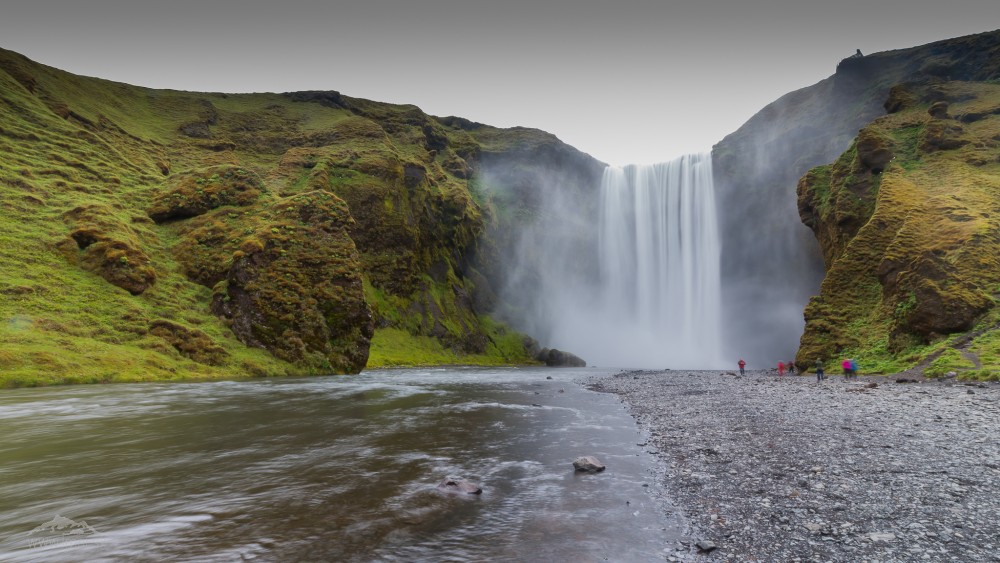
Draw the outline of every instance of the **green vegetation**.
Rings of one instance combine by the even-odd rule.
[[[473,250],[488,243],[483,237],[489,220],[471,191],[481,146],[522,159],[524,149],[570,151],[549,134],[527,129],[500,130],[451,118],[438,120],[413,107],[369,102],[330,92],[234,95],[153,90],[64,73],[0,49],[0,355],[0,387],[74,383],[276,376],[358,371],[368,363],[373,366],[448,363],[528,363],[522,337],[472,310],[474,292],[490,291],[487,279],[468,280]]]
[[[924,371],[924,375],[931,377],[939,377],[951,372],[965,371],[976,367],[974,363],[962,356],[958,350],[948,348],[941,353],[937,358],[932,361]]]
[[[806,363],[814,357],[854,357],[863,365],[862,371],[889,372],[925,364],[925,374],[936,377],[954,370],[966,377],[992,378],[998,367],[998,324],[995,296],[1000,276],[1000,109],[1000,87],[982,82],[936,82],[929,85],[893,88],[888,105],[894,111],[863,128],[854,145],[833,164],[812,170],[799,183],[799,201],[805,223],[814,229],[821,246],[828,271],[820,292],[806,307],[806,327],[796,361]]]

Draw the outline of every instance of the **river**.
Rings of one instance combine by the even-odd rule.
[[[655,462],[637,425],[614,396],[586,390],[585,379],[611,370],[520,368],[439,368],[373,371],[351,376],[188,383],[117,384],[0,391],[0,561],[544,561],[552,559],[629,562],[662,560],[662,550],[680,538],[682,525],[658,500]],[[481,496],[440,493],[435,486],[449,476],[480,483]],[[581,455],[596,455],[609,469],[598,474],[575,474],[571,461]]]

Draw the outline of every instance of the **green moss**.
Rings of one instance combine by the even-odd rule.
[[[963,357],[959,351],[951,348],[945,350],[925,369],[924,374],[929,377],[939,377],[953,371],[958,372],[976,368],[972,362]]]
[[[471,308],[468,256],[482,239],[487,220],[475,189],[474,165],[486,143],[495,151],[523,150],[525,155],[570,150],[549,134],[527,129],[503,130],[431,118],[415,107],[376,103],[328,93],[310,95],[198,93],[154,90],[70,75],[0,49],[0,264],[0,385],[320,374],[340,369],[325,349],[350,349],[355,329],[329,335],[303,327],[352,325],[342,305],[346,292],[372,303],[379,325],[410,336],[392,339],[403,351],[381,349],[401,363],[443,362],[458,363],[525,361],[520,336],[481,318]],[[235,336],[231,317],[213,315],[211,307],[235,306],[233,268],[253,258],[267,262],[266,272],[254,270],[254,295],[269,318],[256,337],[282,343],[281,359]],[[347,246],[328,242],[297,218],[283,215],[281,202],[324,192],[343,199],[346,230],[358,253],[352,260]],[[327,279],[351,279],[351,290],[302,273],[328,273]],[[177,327],[152,326],[165,318]],[[354,358],[365,353],[355,345]]]
[[[990,317],[996,301],[988,294],[1000,278],[1000,222],[1000,171],[988,164],[1000,158],[1000,147],[990,141],[1000,132],[1000,120],[981,111],[1000,102],[1000,89],[980,84],[948,83],[940,87],[962,102],[948,110],[957,115],[966,110],[983,116],[962,131],[963,139],[979,139],[979,146],[927,147],[923,144],[928,117],[926,105],[913,105],[877,120],[862,131],[856,144],[833,164],[811,171],[800,183],[800,209],[806,210],[802,218],[817,234],[828,270],[819,295],[806,308],[806,326],[798,358],[856,355],[883,372],[910,367],[940,352],[931,373],[958,367],[948,348],[957,336],[971,330],[984,315]],[[893,157],[883,171],[877,172],[886,155],[885,148],[890,146]],[[987,343],[993,328],[977,338]]]

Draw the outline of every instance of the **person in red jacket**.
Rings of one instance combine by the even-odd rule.
[[[744,370],[746,363],[742,358],[738,362],[739,369],[740,371],[740,375],[744,375]]]
[[[784,362],[779,361],[778,364],[778,372],[779,376],[783,376],[785,372],[785,366]]]

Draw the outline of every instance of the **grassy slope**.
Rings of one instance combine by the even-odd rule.
[[[799,365],[811,365],[817,357],[833,360],[853,356],[868,371],[894,372],[921,363],[929,376],[955,370],[973,377],[993,378],[1000,374],[1000,313],[994,303],[1000,292],[1000,85],[995,83],[934,81],[931,85],[911,85],[905,109],[878,119],[863,130],[858,140],[837,162],[811,171],[799,184],[800,206],[819,237],[828,271],[820,293],[806,308],[807,326],[797,358]],[[893,158],[881,173],[871,171],[872,156],[879,147],[892,151]],[[934,118],[928,112],[934,100],[949,100],[948,117]]]
[[[278,360],[263,350],[244,346],[209,309],[214,290],[191,281],[184,273],[188,257],[174,251],[190,235],[182,222],[155,224],[145,215],[153,200],[182,172],[220,165],[242,166],[262,177],[271,197],[294,194],[309,183],[341,196],[368,186],[385,194],[373,211],[351,208],[352,215],[377,215],[375,222],[406,221],[412,237],[399,248],[361,248],[368,287],[380,287],[383,297],[376,315],[380,329],[373,342],[370,366],[422,363],[505,363],[527,361],[520,338],[462,305],[461,249],[451,245],[471,244],[481,219],[464,179],[443,168],[445,160],[458,158],[449,146],[432,152],[425,145],[422,127],[434,123],[412,106],[393,106],[354,100],[354,111],[276,94],[228,95],[152,90],[67,74],[0,49],[0,360],[0,386],[253,376],[309,373],[313,370]],[[157,280],[137,296],[80,267],[82,253],[69,237],[74,222],[65,213],[81,206],[95,206],[112,237],[146,255]],[[228,354],[219,366],[193,361],[149,330],[157,319],[168,319],[203,334]],[[368,269],[412,249],[410,260],[402,265],[416,281],[411,287],[391,288],[390,275]],[[430,179],[407,191],[403,183],[403,165],[420,165]],[[470,354],[455,342],[471,333],[483,337],[481,351]],[[190,137],[179,132],[182,125],[205,122],[211,138]],[[440,135],[469,143],[468,136],[436,125]],[[445,226],[440,214],[458,210],[461,219]],[[413,302],[435,302],[413,317]],[[413,219],[417,203],[429,210],[427,217]],[[426,271],[435,264],[440,271],[432,279]],[[317,180],[316,167],[331,172]],[[371,149],[371,131],[379,137]],[[434,333],[434,320],[445,327]],[[361,106],[369,117],[358,116]]]

